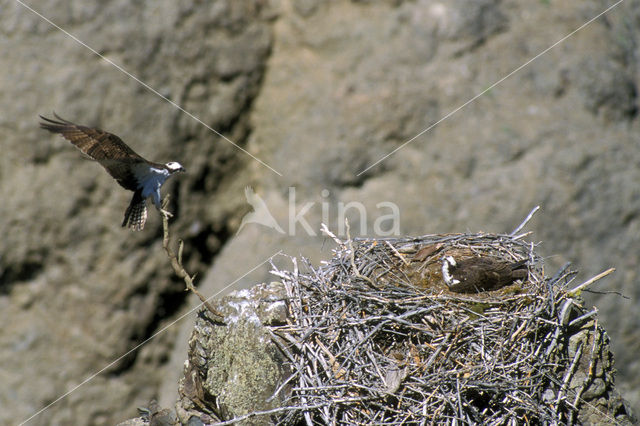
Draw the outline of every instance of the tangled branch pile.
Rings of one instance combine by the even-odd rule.
[[[534,245],[512,235],[456,234],[397,239],[340,241],[331,261],[316,269],[306,261],[302,271],[273,271],[283,280],[289,301],[288,324],[271,327],[280,347],[292,366],[293,373],[279,391],[289,395],[277,421],[289,424],[300,421],[310,424],[387,424],[461,422],[491,424],[542,423],[572,423],[577,421],[578,410],[599,394],[589,395],[595,383],[610,384],[601,371],[611,365],[606,335],[595,319],[596,310],[584,310],[574,292],[566,290],[575,273],[560,270],[553,278],[545,277],[541,259],[534,251]],[[442,281],[440,259],[446,255],[490,256],[511,261],[528,259],[529,275],[527,279],[496,291],[473,294],[450,293]]]

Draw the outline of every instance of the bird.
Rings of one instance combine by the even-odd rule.
[[[151,197],[153,203],[160,213],[168,217],[173,215],[162,208],[160,188],[168,178],[177,173],[185,172],[185,168],[179,163],[172,161],[165,164],[150,162],[139,155],[121,140],[118,136],[100,129],[75,124],[60,117],[54,112],[55,119],[48,118],[41,115],[40,127],[53,133],[59,134],[69,141],[87,157],[97,162],[124,188],[134,193],[130,203],[125,212],[122,227],[127,227],[135,231],[141,231],[144,227],[147,217],[146,198]]]
[[[243,216],[241,223],[236,235],[238,235],[245,225],[251,223],[255,223],[263,225],[276,230],[283,235],[285,232],[280,226],[270,212],[264,200],[259,195],[254,192],[252,187],[246,185],[245,190],[245,195],[247,202],[252,206],[253,211],[249,212]]]
[[[442,276],[445,283],[449,289],[456,292],[469,293],[496,290],[505,286],[509,285],[517,279],[526,279],[528,275],[527,260],[522,260],[515,262],[511,262],[498,259],[491,257],[468,257],[456,260],[453,256],[448,255],[441,258],[442,264]]]

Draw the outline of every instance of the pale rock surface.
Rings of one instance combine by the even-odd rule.
[[[172,194],[173,234],[185,240],[185,263],[207,295],[215,294],[278,250],[319,260],[331,256],[319,231],[323,202],[329,205],[328,226],[339,229],[338,203],[361,202],[366,208],[366,222],[355,209],[349,210],[352,232],[374,234],[374,220],[387,212],[375,206],[389,201],[399,206],[401,235],[457,231],[510,232],[535,205],[543,206],[528,228],[545,244],[538,249],[553,268],[572,260],[584,280],[613,265],[618,271],[596,288],[624,293],[630,300],[612,294],[588,296],[599,308],[615,354],[620,392],[640,409],[640,340],[637,327],[640,217],[640,158],[637,108],[639,1],[626,1],[363,174],[361,172],[605,9],[610,3],[594,0],[582,2],[451,1],[277,1],[155,2],[42,0],[29,5],[282,174],[274,173],[14,1],[0,0],[0,149],[0,323],[0,407],[0,424],[22,422],[102,369],[100,374],[31,420],[29,424],[112,424],[135,415],[150,399],[175,400],[175,365],[183,363],[186,332],[173,325],[136,351],[127,353],[191,309],[181,281],[173,277],[161,247],[159,216],[152,209],[146,230],[135,234],[119,227],[129,196],[99,166],[84,160],[66,141],[38,129],[38,115],[55,111],[65,118],[112,131],[151,161],[179,160],[189,172],[169,182],[163,190]],[[285,234],[251,223],[235,236],[244,214],[250,211],[243,193],[248,184],[265,200]],[[296,187],[296,211],[313,201],[306,219],[317,235],[310,235],[299,222],[289,226],[289,186]],[[268,279],[266,265],[220,293]]]

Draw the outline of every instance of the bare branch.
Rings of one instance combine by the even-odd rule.
[[[184,242],[180,239],[179,242],[178,257],[173,251],[170,246],[170,238],[168,216],[163,214],[163,247],[169,259],[175,274],[179,277],[183,279],[186,285],[186,289],[196,294],[202,303],[213,316],[215,320],[224,323],[224,315],[214,308],[209,302],[197,289],[193,284],[193,279],[196,277],[190,275],[183,266],[182,262],[182,258]],[[166,210],[169,200],[169,194],[163,200],[162,209]]]
[[[593,283],[601,279],[615,271],[615,268],[610,268],[605,271],[595,276],[581,284],[569,291],[569,294],[573,296],[578,295],[581,291],[582,290]]]
[[[520,225],[513,230],[510,234],[510,236],[513,236],[517,234],[530,220],[533,216],[540,208],[540,206],[539,205],[534,208],[531,211]]]

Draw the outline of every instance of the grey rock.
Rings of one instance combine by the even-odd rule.
[[[631,119],[637,114],[638,106],[637,98],[638,94],[637,84],[630,72],[626,67],[613,61],[611,57],[591,58],[585,61],[576,72],[579,87],[583,93],[585,108],[595,115],[601,115],[606,120],[626,120]]]
[[[501,233],[513,229],[535,204],[543,207],[527,227],[545,244],[541,248],[552,270],[570,260],[580,272],[577,283],[613,266],[618,270],[596,288],[628,295],[586,295],[587,303],[597,305],[616,354],[617,382],[636,410],[640,410],[640,341],[637,324],[640,266],[637,237],[640,233],[640,152],[637,148],[638,29],[640,1],[628,0],[402,148],[403,144],[606,8],[600,1],[511,4],[506,2],[352,1],[283,3],[264,1],[170,2],[86,2],[40,1],[32,7],[284,175],[278,176],[15,2],[0,0],[0,104],[0,322],[0,407],[0,423],[20,423],[102,368],[107,370],[33,419],[29,424],[112,424],[136,414],[136,408],[156,395],[165,407],[177,397],[175,385],[192,325],[172,326],[135,352],[119,358],[191,309],[180,282],[172,277],[159,242],[159,216],[151,210],[147,233],[133,234],[118,227],[130,196],[96,165],[81,159],[68,143],[38,130],[37,115],[55,111],[69,119],[114,131],[142,155],[159,162],[177,158],[190,172],[165,188],[172,196],[173,232],[185,241],[186,266],[215,294],[230,284],[235,289],[269,279],[264,267],[253,272],[260,277],[237,279],[281,248],[293,255],[303,253],[316,261],[329,257],[324,239],[289,223],[288,186],[296,185],[296,209],[315,201],[306,218],[316,234],[323,219],[322,203],[329,205],[328,225],[335,230],[344,223],[337,213],[337,203],[362,202],[368,217],[349,210],[352,233],[375,234],[372,224],[383,212],[375,205],[386,200],[400,207],[402,234],[479,230]],[[249,184],[264,198],[286,235],[252,224],[233,237],[248,208],[242,193]],[[365,172],[359,173],[399,147],[396,153]]]
[[[193,411],[209,414],[222,420],[279,407],[283,397],[274,392],[288,374],[284,359],[263,325],[273,324],[274,318],[273,312],[282,310],[286,297],[282,286],[279,282],[233,293],[213,306],[225,315],[226,326],[214,323],[207,317],[207,311],[201,311],[189,342],[189,357],[185,364],[185,375],[180,384],[180,406],[178,413],[183,423],[188,423],[193,416]],[[255,416],[241,424],[264,424],[266,418]],[[275,316],[277,321],[281,321],[282,314]]]
[[[607,386],[604,380],[596,377],[587,390],[583,393],[583,397],[587,400],[594,399],[604,394]]]
[[[163,189],[174,196],[169,209],[175,213],[173,224],[188,244],[199,248],[188,260],[192,272],[203,272],[230,232],[229,219],[244,201],[236,197],[247,178],[239,178],[237,191],[226,184],[237,179],[246,158],[235,148],[151,92],[16,2],[0,2],[0,46],[5,53],[1,59],[0,100],[5,107],[0,122],[1,155],[0,164],[0,231],[3,235],[0,247],[0,319],[6,326],[0,338],[0,407],[0,424],[21,422],[95,373],[104,372],[35,418],[29,424],[113,424],[136,413],[135,409],[155,395],[163,376],[161,369],[173,344],[174,330],[166,331],[139,350],[133,348],[166,325],[166,318],[175,315],[184,299],[183,285],[169,274],[158,236],[160,220],[155,208],[149,211],[149,228],[137,235],[119,227],[130,196],[99,166],[83,159],[68,142],[38,130],[38,114],[50,115],[52,111],[81,124],[96,125],[118,135],[136,151],[152,161],[180,160],[191,172]],[[133,3],[121,1],[79,6],[52,0],[32,5],[37,11],[196,116],[241,145],[249,129],[244,112],[256,96],[272,39],[267,7],[254,1]],[[200,225],[194,230],[191,218],[198,217]],[[212,209],[214,199],[225,208]],[[225,191],[235,195],[224,203]]]

